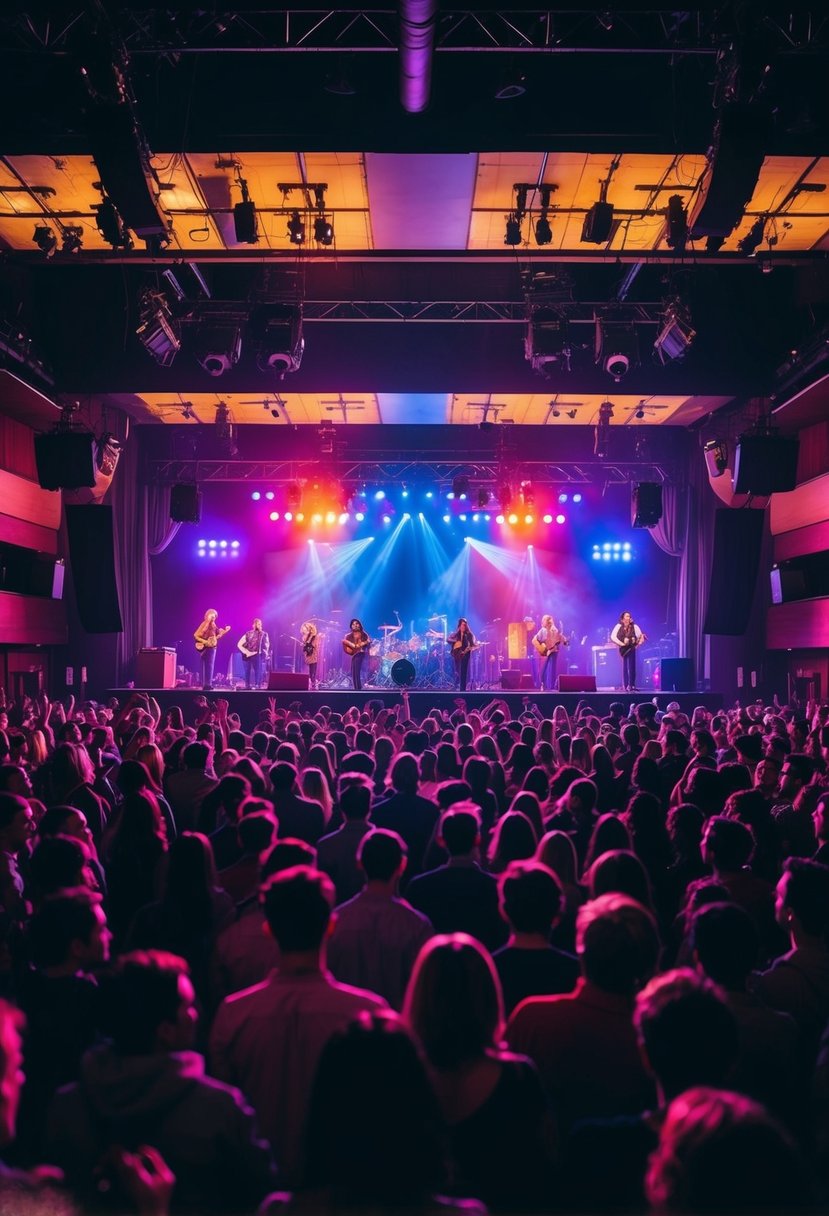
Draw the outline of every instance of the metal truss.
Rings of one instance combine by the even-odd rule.
[[[526,323],[528,319],[528,303],[521,301],[358,301],[353,300],[325,301],[306,300],[303,305],[303,319],[310,322],[321,321],[356,322],[411,321],[443,323],[455,321],[489,323]],[[594,324],[595,316],[619,305],[607,301],[595,302],[557,301],[553,304],[542,303],[537,297],[529,305],[530,312],[538,308],[553,309],[572,324]],[[630,322],[658,324],[664,312],[664,303],[628,304],[625,316]]]
[[[498,462],[465,462],[436,460],[433,455],[414,456],[327,462],[325,468],[327,474],[346,484],[407,482],[442,483],[450,484],[456,476],[466,475],[472,486],[490,484],[505,479],[504,467]],[[158,483],[179,483],[253,482],[272,485],[309,480],[320,476],[321,464],[320,459],[284,461],[170,459],[150,461],[148,471],[151,479]],[[663,483],[676,479],[676,470],[670,462],[624,462],[594,459],[551,463],[520,458],[515,462],[522,475],[532,479],[535,484],[621,484],[644,480]]]
[[[372,8],[350,5],[311,8],[248,3],[237,6],[176,7],[172,4],[123,6],[108,16],[130,55],[156,55],[174,60],[185,54],[309,52],[354,53],[397,53],[399,43],[399,7],[391,5]],[[655,11],[614,11],[612,6],[591,12],[535,6],[502,6],[455,8],[438,16],[435,34],[435,53],[489,52],[563,54],[586,52],[602,54],[719,55],[726,35],[721,14],[716,8],[683,10],[666,6]],[[29,51],[66,53],[89,34],[96,21],[87,4],[72,7],[32,5],[29,11],[12,10],[0,15],[0,30],[8,47]],[[828,43],[829,25],[826,11],[819,6],[815,11],[799,9],[764,21],[764,36],[782,53],[803,53]]]

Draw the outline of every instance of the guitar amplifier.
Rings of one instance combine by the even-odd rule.
[[[176,688],[176,649],[160,647],[158,648],[144,648],[139,651],[136,662],[136,684],[138,688],[161,689]]]
[[[582,675],[559,675],[557,683],[559,692],[593,692],[597,691],[597,684],[595,676]]]

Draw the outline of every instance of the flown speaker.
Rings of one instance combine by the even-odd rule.
[[[96,481],[95,437],[91,432],[54,432],[35,436],[35,453],[38,481],[41,487],[48,490],[75,489],[94,486]]]
[[[644,482],[632,486],[631,499],[631,523],[634,528],[650,528],[658,524],[662,517],[662,487],[660,483]]]
[[[785,437],[775,434],[752,434],[741,436],[736,447],[733,479],[735,492],[765,496],[779,492],[787,492],[795,489],[800,441],[795,437]]]
[[[175,522],[199,523],[201,518],[201,492],[195,485],[183,483],[172,485],[170,500],[170,519]]]

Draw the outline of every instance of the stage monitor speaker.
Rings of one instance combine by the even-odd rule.
[[[559,692],[596,692],[597,688],[596,677],[592,675],[559,675],[557,682],[557,688]]]
[[[523,690],[530,690],[534,689],[535,685],[532,673],[530,672],[521,672],[521,678],[519,684],[519,688]]]
[[[675,658],[673,659],[662,659],[660,665],[660,686],[662,691],[693,691],[695,687],[693,660],[686,658]]]
[[[514,669],[502,669],[500,675],[501,689],[517,690],[520,686],[522,674],[520,670]]]
[[[176,675],[177,657],[175,648],[144,648],[139,651],[136,663],[136,684],[139,688],[160,689],[176,688]]]
[[[175,522],[199,523],[201,519],[201,491],[193,484],[180,483],[172,486],[170,498],[170,519]]]
[[[703,632],[708,634],[734,636],[744,633],[750,617],[759,567],[762,544],[765,512],[753,509],[737,509],[721,508],[715,512],[714,545],[708,596]]]
[[[95,451],[95,436],[86,432],[55,432],[35,436],[35,457],[39,485],[46,490],[75,489],[94,486],[96,478]]]
[[[658,524],[662,516],[662,487],[660,483],[644,482],[632,486],[631,497],[631,518],[632,526],[636,528],[649,528]]]
[[[271,672],[268,681],[268,691],[309,691],[309,675],[305,673]]]
[[[799,444],[798,438],[775,435],[758,434],[741,436],[736,448],[733,477],[734,489],[736,493],[752,494],[763,497],[778,492],[788,492],[795,489],[796,484]]]
[[[68,535],[70,563],[79,617],[82,626],[89,633],[121,632],[123,627],[121,617],[115,568],[112,508],[100,505],[66,505],[65,510]]]

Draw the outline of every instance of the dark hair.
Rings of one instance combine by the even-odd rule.
[[[373,787],[369,778],[356,774],[350,774],[347,781],[342,784],[339,793],[339,806],[344,820],[351,821],[366,820],[370,814],[373,795]]]
[[[29,804],[25,799],[17,795],[4,792],[0,794],[0,831],[3,831],[11,825],[19,813],[28,809]]]
[[[47,809],[41,817],[38,823],[38,836],[41,840],[61,834],[68,820],[75,816],[84,814],[79,809],[69,805],[56,805]]]
[[[182,760],[185,768],[199,770],[205,768],[210,755],[210,748],[205,742],[197,741],[189,744],[185,747],[182,753]]]
[[[161,950],[143,950],[124,954],[115,963],[103,992],[104,1021],[116,1051],[124,1055],[144,1055],[154,1050],[159,1027],[164,1023],[175,1023],[178,1017],[180,1002],[179,978],[190,974],[187,963],[176,955]]]
[[[209,934],[213,927],[213,890],[216,884],[216,874],[213,851],[207,837],[201,833],[184,831],[170,845],[162,902],[162,912],[173,928],[197,928]]]
[[[420,1194],[425,1201],[445,1181],[441,1114],[419,1050],[398,1015],[388,1012],[361,1012],[347,1028],[332,1035],[322,1052],[311,1091],[305,1135],[306,1159],[303,1183],[309,1189],[331,1188],[354,1210],[377,1206],[421,1209],[414,1199]]]
[[[81,872],[91,857],[88,848],[78,839],[63,835],[58,835],[41,839],[32,852],[29,864],[29,882],[35,898],[41,898],[64,888],[74,888],[81,884]]]
[[[321,945],[330,921],[335,899],[334,885],[327,875],[306,865],[299,865],[273,875],[263,887],[264,914],[272,936],[283,953],[292,953],[317,949]]]
[[[278,829],[277,821],[272,811],[261,810],[242,815],[238,823],[237,834],[240,846],[245,854],[260,854],[270,847]]]
[[[317,857],[317,851],[313,846],[303,840],[296,838],[282,838],[274,843],[261,863],[260,874],[260,881],[263,885],[273,875],[298,866],[316,867]]]
[[[740,870],[749,862],[753,853],[755,842],[753,833],[749,827],[737,819],[730,819],[723,815],[716,815],[709,819],[706,825],[704,837],[707,849],[712,857],[715,868],[729,872]]]
[[[647,909],[635,900],[622,893],[603,894],[582,906],[577,915],[577,929],[576,946],[585,978],[605,991],[630,997],[652,976],[657,963],[660,946],[655,919]]]
[[[102,904],[102,897],[85,887],[65,887],[48,896],[32,917],[29,927],[28,941],[32,962],[39,967],[57,966],[65,962],[73,941],[87,942],[98,923],[93,909]]]
[[[488,851],[488,859],[491,870],[502,870],[511,862],[533,857],[538,843],[535,830],[529,817],[519,810],[509,810],[498,822],[492,835]]]
[[[407,855],[406,845],[398,833],[383,829],[377,829],[364,836],[358,848],[357,858],[368,880],[388,882],[398,869],[402,861]]]
[[[481,825],[480,814],[477,807],[470,803],[458,803],[444,812],[441,818],[438,833],[450,856],[462,856],[472,851],[480,835]]]
[[[562,885],[555,873],[546,866],[534,861],[522,860],[512,862],[499,879],[499,897],[503,915],[514,931],[521,933],[539,933],[547,935],[560,916],[564,900]]]
[[[480,943],[465,933],[434,936],[422,947],[408,985],[404,1005],[404,1016],[421,1043],[431,1064],[438,1069],[452,1069],[465,1062],[477,1059],[499,1046],[503,1022],[503,1001],[500,984],[491,956]]]
[[[587,872],[596,860],[608,852],[618,850],[631,851],[631,838],[627,826],[619,816],[611,811],[601,815],[593,827],[588,846],[584,864],[584,871]]]
[[[806,933],[813,935],[825,935],[829,924],[829,868],[817,862],[798,858],[789,858],[784,862],[782,878],[786,879],[784,904],[797,917]]]
[[[723,1086],[738,1054],[738,1030],[736,1020],[720,991],[712,982],[688,968],[666,972],[652,979],[635,998],[634,1023],[639,1040],[645,1050],[649,1063],[668,1099],[695,1085]]]
[[[745,909],[735,904],[726,902],[714,902],[701,907],[694,913],[691,925],[691,944],[704,971],[711,979],[729,989],[742,989],[747,977],[757,964],[759,952],[759,936],[754,921]]]
[[[647,908],[652,907],[652,894],[648,874],[642,861],[636,854],[628,850],[616,849],[607,851],[596,859],[584,876],[589,889],[590,897],[594,898],[615,892],[626,895]]]

